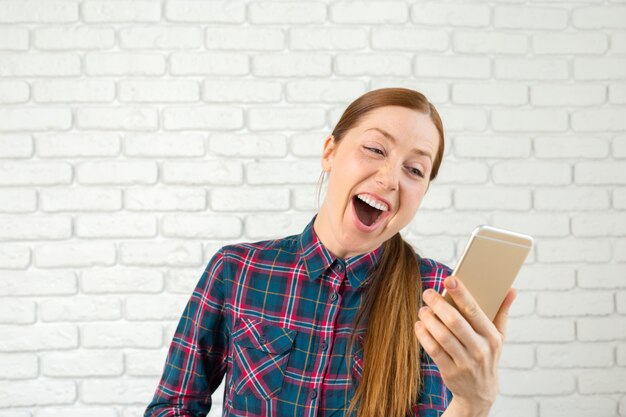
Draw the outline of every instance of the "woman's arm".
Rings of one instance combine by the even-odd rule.
[[[513,288],[509,290],[493,322],[488,319],[464,285],[455,276],[450,276],[443,282],[459,309],[453,308],[437,291],[425,290],[423,297],[426,304],[419,312],[420,321],[415,323],[415,333],[422,346],[439,368],[443,381],[454,396],[443,417],[486,417],[498,394],[498,364],[504,339],[509,309],[517,294]]]

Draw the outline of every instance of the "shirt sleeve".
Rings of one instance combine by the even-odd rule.
[[[211,395],[219,386],[226,371],[228,343],[228,333],[225,326],[224,291],[224,282],[223,278],[224,264],[223,248],[221,248],[208,263],[182,314],[169,349],[162,376],[152,400],[145,411],[144,417],[170,417],[205,416],[211,409]]]

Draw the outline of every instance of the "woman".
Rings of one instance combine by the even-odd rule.
[[[510,290],[492,324],[448,267],[433,260],[419,257],[399,233],[413,218],[431,182],[437,175],[444,151],[443,127],[438,113],[422,94],[409,89],[391,88],[368,92],[350,104],[323,146],[322,169],[329,177],[327,194],[319,211],[300,234],[274,240],[223,246],[210,261],[188,303],[176,331],[161,381],[145,416],[205,415],[211,407],[211,394],[226,376],[223,416],[334,416],[355,415],[359,417],[398,416],[487,416],[497,394],[497,369],[508,312],[516,291]],[[456,310],[440,296],[444,283],[460,310]]]

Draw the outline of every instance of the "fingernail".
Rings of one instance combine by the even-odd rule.
[[[423,298],[428,301],[429,300],[430,300],[433,295],[433,291],[432,289],[428,289],[423,292]]]
[[[452,277],[448,277],[447,281],[446,286],[448,289],[454,289],[457,287],[457,283],[456,279]]]

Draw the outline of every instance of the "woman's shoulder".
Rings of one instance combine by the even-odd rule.
[[[429,288],[431,288],[440,293],[443,291],[443,280],[452,273],[452,269],[445,264],[429,258],[418,257],[418,259],[422,284],[422,290]]]
[[[238,258],[254,256],[270,256],[279,251],[284,255],[288,255],[290,253],[295,253],[297,250],[298,235],[292,235],[281,238],[265,240],[231,243],[223,246],[218,250],[227,258]]]

